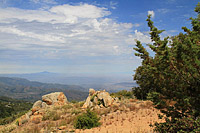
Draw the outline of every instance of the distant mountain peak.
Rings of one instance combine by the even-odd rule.
[[[41,74],[50,74],[52,72],[44,71],[42,72],[38,72]]]

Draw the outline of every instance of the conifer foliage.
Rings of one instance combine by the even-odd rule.
[[[135,88],[134,92],[137,98],[144,99],[148,98],[153,101],[157,108],[161,109],[161,112],[165,114],[165,118],[166,122],[162,123],[155,123],[155,130],[161,132],[200,132],[200,3],[198,3],[194,11],[197,12],[197,18],[191,18],[192,30],[182,26],[184,33],[180,33],[176,36],[170,38],[168,37],[161,39],[160,34],[164,31],[157,29],[151,19],[151,16],[148,16],[147,21],[150,28],[150,33],[152,44],[147,44],[150,48],[155,54],[152,58],[143,45],[138,41],[135,49],[138,52],[134,55],[141,57],[142,61],[142,65],[137,68],[134,77],[140,87]]]

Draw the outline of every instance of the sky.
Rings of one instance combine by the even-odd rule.
[[[149,29],[146,21],[148,13],[152,15],[152,19],[156,27],[166,30],[162,33],[162,37],[175,35],[182,31],[181,27],[184,26],[191,28],[189,17],[196,17],[194,9],[198,1],[196,0],[114,0],[30,0],[0,0],[0,73],[32,73],[46,71],[58,73],[75,74],[107,75],[118,74],[122,74],[133,75],[136,68],[141,64],[141,60],[134,55],[135,39],[139,40],[144,44],[151,43],[149,35]]]

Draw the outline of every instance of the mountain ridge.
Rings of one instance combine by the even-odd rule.
[[[43,83],[35,81],[30,81],[26,79],[22,78],[18,78],[14,77],[15,78],[7,77],[0,77],[0,95],[2,96],[6,96],[17,99],[24,100],[33,101],[37,100],[43,95],[48,93],[57,91],[61,91],[65,93],[65,95],[69,97],[69,100],[84,100],[88,93],[86,91],[88,90],[78,85],[67,85],[59,84]]]

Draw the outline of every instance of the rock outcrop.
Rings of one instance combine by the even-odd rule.
[[[42,101],[40,100],[36,101],[33,105],[31,111],[30,111],[18,119],[18,124],[19,126],[26,122],[30,120],[33,123],[40,123],[38,122],[42,121],[43,116],[45,112],[45,108],[46,109],[49,107],[54,106],[63,105],[67,103],[67,99],[63,92],[56,92],[52,93],[42,96]]]
[[[67,99],[63,92],[56,92],[52,93],[42,96],[42,101],[46,103],[47,105],[51,105],[55,104],[62,105],[67,102]]]
[[[99,108],[103,107],[107,107],[113,104],[114,103],[114,99],[111,97],[109,93],[104,90],[105,91],[95,91],[95,90],[91,88],[90,90],[89,88],[89,95],[86,100],[86,101],[82,107],[85,108],[92,107]]]

